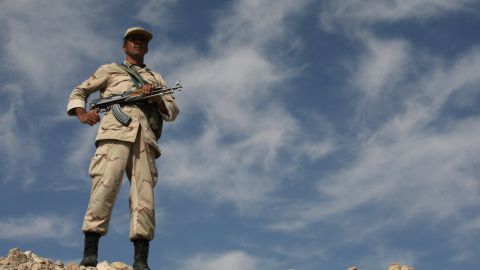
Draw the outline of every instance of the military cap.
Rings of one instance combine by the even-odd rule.
[[[124,35],[124,39],[125,39],[129,36],[134,34],[141,35],[147,38],[148,42],[149,41],[152,39],[153,35],[149,32],[144,29],[145,28],[139,27],[132,27],[127,29]]]

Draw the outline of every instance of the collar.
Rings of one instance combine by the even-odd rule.
[[[135,65],[130,63],[126,60],[125,61],[124,59],[123,64],[129,68],[132,68],[137,70],[144,69],[148,72],[150,72],[150,69],[145,66],[147,65],[143,64],[142,66]]]

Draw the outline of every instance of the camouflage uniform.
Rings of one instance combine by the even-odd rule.
[[[97,148],[89,167],[89,174],[92,178],[92,186],[90,198],[82,229],[85,232],[95,232],[105,236],[108,230],[108,225],[115,200],[121,185],[124,171],[126,172],[131,184],[130,195],[130,239],[144,238],[149,240],[153,239],[155,226],[154,201],[154,189],[157,179],[157,171],[155,161],[160,155],[160,150],[154,133],[144,112],[136,105],[122,107],[122,111],[133,119],[128,126],[122,125],[113,115],[110,111],[106,112],[100,123],[95,143]],[[102,66],[88,79],[75,88],[70,95],[67,111],[68,115],[74,115],[76,107],[85,107],[88,96],[96,91],[100,91],[100,96],[105,97],[122,93],[133,87],[133,83],[128,73],[113,62]],[[134,66],[125,61],[125,65],[136,70],[147,82],[156,86],[166,85],[161,75],[145,67]],[[166,94],[163,98],[169,114],[161,113],[160,126],[162,121],[174,121],[179,112],[174,97]]]

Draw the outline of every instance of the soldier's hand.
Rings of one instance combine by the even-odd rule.
[[[145,85],[140,89],[141,91],[144,95],[147,94],[151,93],[155,88],[155,86],[150,84],[149,85]],[[149,98],[149,101],[155,103],[163,103],[163,101],[162,97],[158,95],[159,96],[154,96]]]
[[[168,114],[168,110],[167,109],[164,101],[162,97],[160,96],[154,96],[152,97],[148,98],[149,102],[156,104],[160,111],[166,114]],[[140,87],[140,91],[145,95],[150,94],[155,88],[155,86],[150,84],[146,85],[143,85],[141,89]]]
[[[140,91],[144,94],[142,95],[147,95],[151,93],[155,88],[154,85],[150,84],[146,84],[148,85],[143,85],[140,89]]]
[[[77,108],[80,110],[76,110],[77,116],[81,123],[88,124],[88,125],[92,126],[100,121],[100,117],[98,113],[98,110],[92,110],[88,112],[84,111],[86,110],[82,108]]]

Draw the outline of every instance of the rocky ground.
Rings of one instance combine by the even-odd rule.
[[[0,257],[0,270],[132,270],[132,267],[123,263],[119,262],[114,262],[110,264],[105,261],[98,264],[96,268],[94,267],[88,267],[80,266],[75,263],[70,263],[65,265],[62,261],[54,261],[50,259],[46,259],[38,256],[30,251],[21,252],[18,248],[13,248],[15,249],[11,249],[6,257]]]
[[[412,267],[408,266],[399,264],[400,263],[393,263],[388,266],[387,270],[416,270]],[[346,270],[362,270],[356,267],[351,267]]]
[[[66,265],[60,261],[54,261],[50,259],[46,259],[38,256],[30,251],[23,252],[17,248],[9,250],[7,257],[0,257],[0,270],[132,270],[132,267],[120,262],[114,262],[110,264],[105,261],[99,263],[96,268],[94,267],[88,267],[80,266],[75,263],[70,263]],[[416,270],[413,268],[405,265],[401,265],[397,263],[393,263],[388,266],[387,270]],[[346,270],[362,270],[356,267],[351,267]]]

